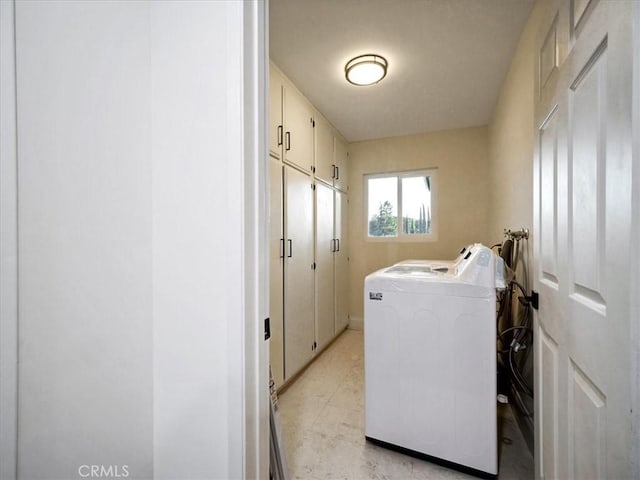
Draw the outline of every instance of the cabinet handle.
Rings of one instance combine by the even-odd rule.
[[[288,239],[287,241],[288,241],[289,252],[287,256],[289,258],[293,257],[292,256],[292,239]]]
[[[336,251],[335,248],[335,239],[331,239],[331,252],[335,252]]]
[[[334,164],[332,164],[332,178],[335,179],[336,177],[336,165]]]
[[[285,135],[286,142],[285,149],[287,151],[289,151],[291,148],[290,132],[288,130]]]
[[[283,141],[283,126],[281,125],[280,124],[277,128],[277,144],[278,146],[282,145]]]
[[[285,247],[284,242],[284,238],[281,238],[280,241],[280,258],[284,258],[284,253]]]
[[[339,176],[339,166],[334,167],[336,168],[336,177],[335,177],[337,181],[340,177]]]
[[[336,251],[340,251],[340,240],[338,239],[336,239]]]

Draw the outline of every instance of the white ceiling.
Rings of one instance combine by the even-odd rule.
[[[313,104],[349,141],[353,141],[488,124],[498,95],[520,34],[534,0],[270,0],[270,57]],[[352,86],[344,79],[344,64],[353,57],[364,53],[377,53],[387,58],[389,65],[387,77],[377,85],[365,87]]]

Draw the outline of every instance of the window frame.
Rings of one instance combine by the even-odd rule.
[[[364,215],[364,237],[367,242],[419,243],[426,242],[433,242],[438,241],[438,170],[436,167],[415,170],[369,173],[363,174],[363,179],[364,185],[363,189],[364,195],[363,199]],[[398,219],[396,236],[387,236],[375,237],[369,236],[369,214],[368,210],[369,198],[369,179],[384,178],[390,178],[397,177],[397,213]],[[430,189],[431,217],[430,232],[423,234],[407,234],[402,231],[402,179],[410,177],[419,177],[426,176],[430,177]]]

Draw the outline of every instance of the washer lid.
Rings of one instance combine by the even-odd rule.
[[[414,293],[432,295],[483,298],[495,298],[495,288],[468,283],[452,274],[435,271],[422,271],[407,269],[399,270],[392,267],[373,273],[365,278],[365,298],[370,298],[370,293],[385,292]]]
[[[486,297],[495,296],[495,288],[504,288],[503,268],[501,263],[496,260],[501,259],[488,248],[480,243],[469,247],[460,260],[448,266],[437,265],[428,261],[419,262],[411,261],[405,261],[378,271],[365,278],[368,284],[378,285],[374,288],[384,289],[388,291],[430,293],[441,295],[476,297]]]

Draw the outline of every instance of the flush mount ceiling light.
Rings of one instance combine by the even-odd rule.
[[[345,74],[347,81],[358,86],[364,86],[376,84],[386,76],[388,64],[386,58],[373,54],[366,54],[351,59],[345,66]]]

